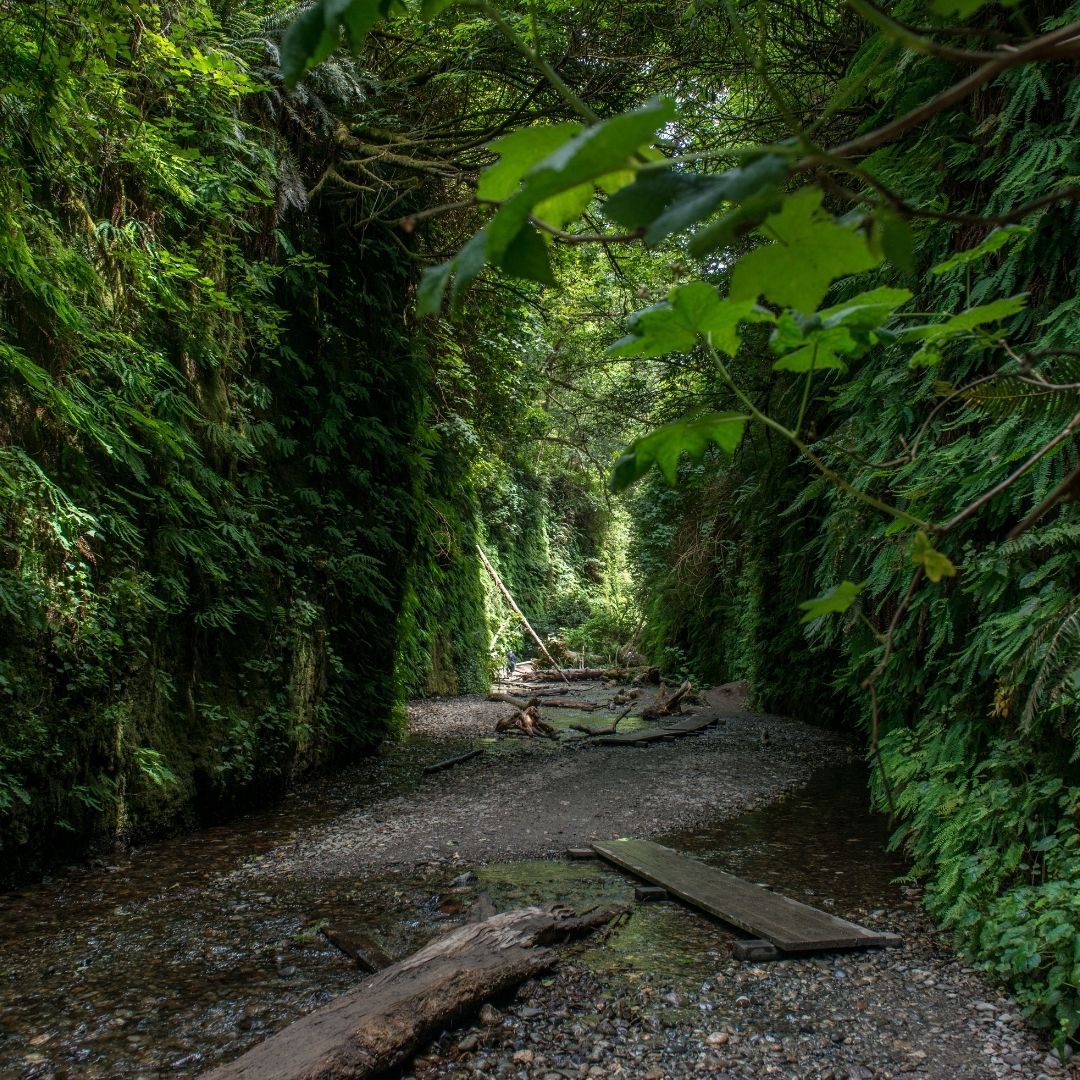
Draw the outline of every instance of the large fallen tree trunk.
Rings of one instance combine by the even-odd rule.
[[[599,909],[580,916],[558,905],[548,909],[529,908],[502,914],[455,929],[408,958],[389,967],[330,1004],[293,1023],[236,1060],[204,1075],[204,1080],[365,1080],[401,1066],[426,1039],[483,1001],[504,992],[556,962],[553,951],[539,947],[582,935],[611,921],[621,910]]]
[[[621,683],[655,681],[659,669],[647,667],[634,669],[620,668],[599,668],[561,669],[559,675],[566,680],[615,680]],[[529,681],[551,681],[552,673],[541,669],[532,671],[520,671],[518,676]]]

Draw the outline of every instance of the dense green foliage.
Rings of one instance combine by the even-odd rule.
[[[483,0],[429,0],[422,17],[458,10],[490,18],[578,117],[575,123],[526,128],[491,145],[500,160],[481,176],[475,193],[495,206],[460,251],[426,273],[418,301],[422,312],[461,307],[488,267],[548,286],[558,281],[557,241],[585,242],[578,219],[603,219],[630,232],[599,238],[619,277],[631,262],[651,306],[633,314],[609,358],[639,358],[645,387],[613,390],[651,423],[614,463],[613,490],[650,478],[633,499],[650,649],[670,667],[712,678],[747,676],[760,702],[811,718],[860,719],[869,734],[879,802],[896,815],[933,911],[1015,988],[1031,1014],[1066,1038],[1080,1028],[1080,930],[1075,903],[1079,740],[1075,535],[1068,504],[1077,476],[1076,125],[1080,87],[1073,73],[1078,10],[1003,14],[964,4],[977,23],[957,46],[940,23],[957,5],[851,3],[866,21],[860,33],[841,13],[804,3],[781,8],[689,5],[683,14],[734,68],[753,71],[734,92],[687,56],[683,79],[653,81],[655,96],[617,112],[593,102],[583,86],[550,67],[535,23],[501,16]],[[333,45],[333,19],[357,19],[360,33],[389,12],[371,1],[322,2],[305,15],[304,35],[325,18],[319,41],[295,39],[294,71]],[[738,121],[701,126],[703,99],[755,120],[749,149]],[[658,256],[617,261],[609,245],[641,238]],[[843,57],[843,71],[825,76],[814,61],[822,54]],[[604,25],[592,12],[579,13],[588,34]],[[664,491],[652,466],[680,489]]]
[[[536,386],[521,357],[514,310],[477,332],[422,335],[409,314],[418,270],[400,234],[365,215],[367,195],[318,184],[333,169],[337,124],[371,122],[356,113],[372,77],[359,61],[341,61],[296,94],[283,95],[274,55],[282,20],[192,0],[176,9],[155,4],[0,5],[0,395],[0,539],[0,848],[5,872],[99,841],[137,837],[178,819],[281,790],[293,775],[365,751],[391,731],[402,693],[486,689],[494,658],[491,637],[504,618],[473,553],[476,539],[485,543],[542,627],[559,618],[558,599],[582,587],[581,563],[600,545],[606,523],[575,520],[600,484],[530,454],[531,419],[519,409],[520,381]],[[497,650],[521,640],[507,625]],[[555,487],[570,498],[551,511]]]
[[[13,628],[0,653],[0,690],[11,702],[0,727],[0,805],[5,843],[151,827],[189,805],[234,799],[382,738],[401,694],[481,690],[506,649],[523,643],[474,554],[482,546],[539,628],[602,656],[633,640],[670,673],[714,681],[746,677],[759,705],[866,733],[878,805],[892,813],[933,912],[1062,1039],[1080,1030],[1080,911],[1072,884],[1080,872],[1080,640],[1076,514],[1079,346],[1077,261],[1080,83],[1074,72],[1080,10],[917,2],[641,3],[622,8],[535,1],[503,11],[484,0],[318,0],[293,13],[272,4],[136,3],[16,9],[0,2],[3,140],[0,144],[4,546],[0,603]]]
[[[417,363],[394,318],[413,271],[378,235],[354,247],[336,209],[324,206],[301,220],[284,136],[252,122],[261,46],[227,36],[206,7],[194,3],[174,25],[157,9],[117,7],[108,20],[89,5],[4,11],[0,224],[4,442],[0,478],[5,520],[0,602],[6,626],[1,655],[0,799],[6,867],[13,870],[21,852],[161,825],[196,800],[204,807],[281,787],[294,772],[372,744],[386,727],[384,701],[392,696],[397,593],[411,542],[407,440],[421,413]]]

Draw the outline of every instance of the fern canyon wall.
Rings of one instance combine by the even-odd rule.
[[[492,665],[491,634],[500,617],[473,552],[481,540],[542,626],[564,564],[565,530],[595,546],[568,518],[556,520],[532,458],[515,449],[517,419],[510,410],[520,345],[492,324],[488,340],[424,331],[412,313],[419,267],[409,237],[371,214],[379,200],[391,200],[396,221],[419,198],[438,198],[438,179],[390,169],[373,182],[336,181],[338,158],[357,155],[346,126],[379,121],[395,97],[357,60],[330,65],[292,95],[281,88],[276,45],[283,22],[272,6],[191,3],[0,5],[0,501],[0,862],[7,877],[47,859],[136,838],[273,795],[299,774],[365,753],[394,731],[404,694],[486,690]],[[483,354],[482,375],[467,353]]]
[[[1080,520],[1080,268],[1080,4],[967,0],[633,0],[627,3],[347,0],[0,0],[0,878],[235,811],[279,795],[295,778],[354,759],[402,733],[409,697],[484,692],[509,650],[532,650],[479,561],[480,547],[555,653],[584,665],[632,658],[679,682],[747,681],[754,706],[842,731],[871,766],[869,800],[890,818],[932,915],[1014,992],[1029,1017],[1067,1039],[1080,1030]]]

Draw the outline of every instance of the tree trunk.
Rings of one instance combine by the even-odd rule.
[[[537,947],[584,934],[607,923],[620,912],[616,909],[600,909],[579,917],[559,904],[547,909],[529,908],[498,915],[457,928],[406,959],[381,972],[328,1005],[300,1019],[234,1061],[203,1075],[205,1080],[366,1080],[402,1066],[425,1040],[485,1000],[506,991],[531,976],[553,966],[557,958],[551,950]]]

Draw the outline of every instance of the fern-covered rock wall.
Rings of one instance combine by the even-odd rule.
[[[279,791],[296,774],[362,753],[391,731],[399,619],[419,515],[412,444],[424,410],[425,374],[406,317],[416,272],[394,237],[352,225],[348,203],[307,199],[297,164],[308,137],[302,125],[333,121],[262,88],[258,66],[267,53],[254,22],[222,29],[207,6],[194,0],[173,11],[151,4],[115,18],[91,3],[5,15],[0,65],[9,81],[0,97],[0,702],[0,864],[15,874],[38,858],[122,840]]]
[[[1052,498],[1080,461],[1074,436],[1062,440],[1002,496],[991,499],[951,530],[947,542],[959,574],[938,584],[918,580],[892,641],[888,667],[876,686],[882,758],[874,756],[876,803],[897,818],[896,841],[913,855],[913,873],[927,883],[927,905],[993,973],[1010,982],[1031,1016],[1066,1037],[1080,1029],[1077,878],[1080,874],[1080,667],[1078,522],[1073,497]],[[873,735],[871,700],[864,683],[883,657],[883,635],[913,574],[912,559],[887,519],[812,472],[782,441],[745,441],[732,463],[688,470],[677,492],[654,485],[639,495],[640,545],[652,607],[651,646],[657,659],[712,680],[747,677],[757,702],[768,709]],[[911,349],[881,347],[823,392],[810,420],[813,448],[842,475],[865,462],[881,462],[865,482],[868,493],[898,499],[926,520],[945,522],[1064,431],[1076,414],[1080,340],[1080,276],[1075,255],[1080,209],[1062,200],[1030,214],[986,257],[934,273],[929,268],[986,238],[987,224],[917,221],[912,271],[847,282],[847,295],[882,284],[910,287],[921,312],[950,312],[1025,292],[1028,306],[1014,333],[1038,364],[1038,379],[995,378],[954,393],[1008,361],[991,335],[930,358],[931,367],[908,366]],[[950,115],[871,155],[862,166],[915,204],[982,216],[999,215],[1057,189],[1080,157],[1080,82],[1071,63],[1015,68],[974,97],[966,115]],[[878,124],[952,83],[954,70],[936,59],[910,61],[903,79],[875,79],[862,106]],[[859,603],[846,614],[799,624],[798,605],[844,581],[865,583]],[[762,376],[760,398],[781,419],[798,403],[797,385],[767,389]],[[853,79],[896,47],[874,36],[854,60]],[[1041,15],[1045,31],[1079,17],[1077,5]],[[992,11],[983,15],[987,30],[1001,30]],[[763,373],[773,359],[762,350]]]
[[[597,508],[596,481],[538,451],[550,427],[540,409],[535,327],[502,297],[473,306],[468,320],[436,328],[412,316],[420,262],[405,231],[373,219],[370,206],[394,190],[405,214],[416,178],[389,170],[371,189],[332,178],[348,132],[396,106],[371,100],[377,80],[357,57],[328,63],[290,93],[282,88],[277,49],[289,5],[141,1],[113,8],[78,0],[59,16],[51,6],[4,9],[0,55],[0,369],[0,866],[11,877],[49,859],[140,837],[277,794],[297,775],[358,756],[398,729],[405,695],[484,691],[507,649],[524,645],[475,555],[481,543],[541,632],[557,630],[590,610],[581,567],[599,553],[610,518]]]

